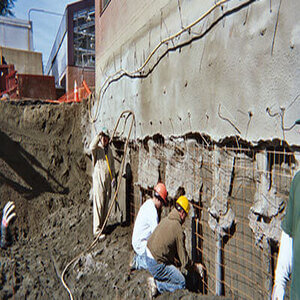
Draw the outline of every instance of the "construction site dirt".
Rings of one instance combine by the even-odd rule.
[[[53,105],[29,102],[1,102],[0,107],[0,209],[10,200],[15,202],[17,217],[11,227],[14,244],[6,250],[0,250],[0,299],[68,299],[69,295],[61,282],[61,274],[67,263],[88,247],[93,240],[92,229],[92,202],[88,199],[91,180],[86,171],[86,158],[83,151],[81,115],[85,112],[81,103]],[[131,249],[132,226],[108,225],[106,240],[100,242],[90,251],[81,256],[67,271],[65,279],[75,299],[142,299],[147,297],[147,289],[146,280],[149,275],[146,271],[136,271],[130,275],[128,271]],[[172,294],[173,299],[215,299],[186,290]],[[158,297],[165,300],[172,295],[167,293]]]

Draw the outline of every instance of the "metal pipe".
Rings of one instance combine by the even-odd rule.
[[[140,200],[139,198],[140,202],[140,207],[143,203],[143,194],[141,188],[140,189],[139,196]]]
[[[56,12],[50,11],[43,9],[34,8],[30,8],[28,12],[28,20],[29,24],[28,37],[28,51],[30,51],[30,31],[32,31],[33,32],[31,23],[30,18],[30,13],[34,11],[37,12],[41,12],[45,13],[59,16],[63,16],[64,15]]]
[[[30,22],[30,13],[33,11],[46,13],[59,16],[63,16],[64,15],[56,12],[55,12],[42,9],[34,8],[30,8],[28,12],[28,19]]]
[[[11,25],[17,27],[26,28],[30,28],[30,24],[24,23],[20,24],[22,23],[17,23],[17,21],[6,20],[4,21],[0,20],[0,24]]]
[[[216,279],[215,292],[216,296],[221,296],[222,294],[222,237],[220,233],[219,232],[220,230],[218,225],[217,235],[216,250],[215,269],[216,275]]]

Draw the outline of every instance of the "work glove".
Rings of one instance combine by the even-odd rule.
[[[204,277],[205,267],[200,263],[194,263],[194,269],[202,278]]]
[[[293,253],[292,249],[293,239],[287,234],[283,231],[282,231],[279,251],[275,275],[274,285],[272,295],[272,300],[283,300],[284,298],[286,282],[289,280],[289,274],[291,273],[292,265],[292,257]]]
[[[113,179],[112,180],[111,184],[112,188],[116,188],[116,179],[115,178]]]
[[[9,231],[9,227],[8,227],[11,220],[16,217],[16,213],[14,212],[15,206],[13,202],[11,201],[10,201],[4,206],[2,219],[1,226],[1,239],[0,244],[1,248],[6,249],[9,244],[9,237],[10,233]]]

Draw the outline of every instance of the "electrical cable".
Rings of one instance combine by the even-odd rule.
[[[138,68],[134,71],[127,71],[122,68],[115,73],[107,77],[102,85],[101,85],[98,97],[94,96],[96,100],[96,111],[94,116],[92,116],[91,106],[88,102],[88,110],[90,122],[93,123],[97,120],[100,110],[101,99],[101,95],[104,94],[110,83],[117,80],[126,75],[130,77],[135,76],[140,74],[153,56],[162,45],[166,44],[176,38],[196,25],[218,7],[225,3],[231,0],[221,0],[213,5],[210,9],[197,19],[193,22],[176,33],[162,40],[152,51],[145,60],[143,64]],[[89,97],[89,103],[92,99],[92,97]]]

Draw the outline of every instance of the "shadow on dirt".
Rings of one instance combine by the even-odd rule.
[[[27,187],[0,173],[0,182],[8,185],[14,189],[17,192],[29,200],[43,193],[48,192],[63,194],[66,194],[70,191],[61,184],[52,176],[48,170],[44,168],[40,162],[17,143],[0,130],[0,138],[1,142],[0,149],[0,157],[11,169],[14,173],[24,181]],[[11,177],[17,177],[13,173]],[[7,172],[7,174],[12,173],[12,172]]]

